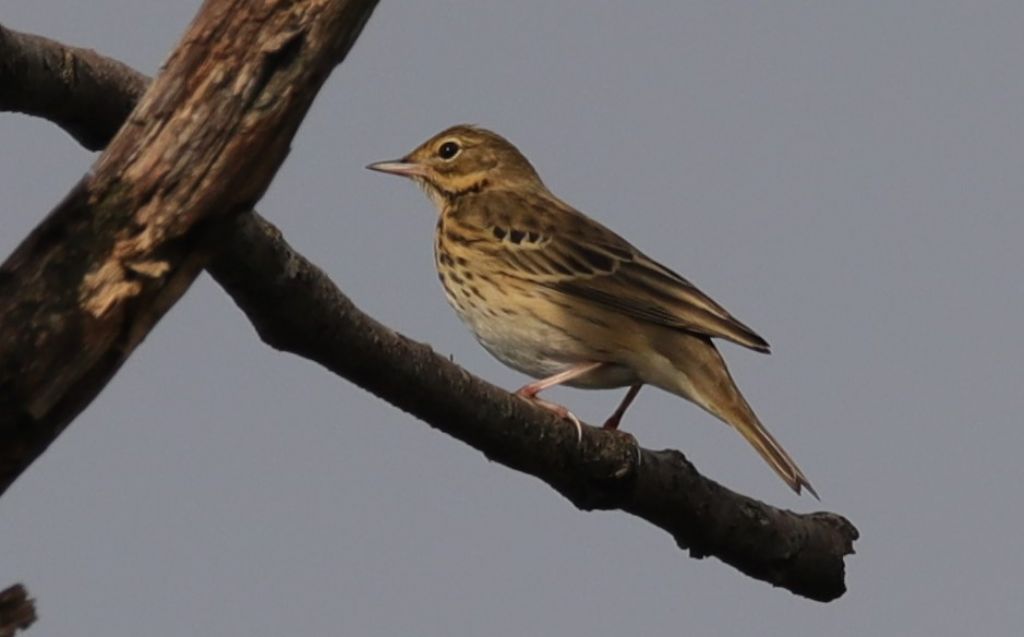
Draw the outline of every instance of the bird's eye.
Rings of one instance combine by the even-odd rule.
[[[438,150],[438,156],[445,160],[449,160],[455,157],[461,149],[458,143],[453,141],[448,141],[443,143]]]

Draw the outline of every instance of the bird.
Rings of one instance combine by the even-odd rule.
[[[685,278],[651,258],[616,233],[559,199],[548,189],[531,163],[511,142],[494,132],[462,123],[438,133],[400,159],[373,163],[366,168],[413,179],[425,192],[438,211],[434,245],[435,265],[448,301],[482,346],[503,364],[536,379],[514,393],[573,421],[581,432],[579,421],[567,408],[538,397],[539,392],[557,385],[594,389],[629,388],[621,402],[603,426],[615,430],[643,385],[651,385],[687,399],[736,429],[790,488],[800,495],[802,488],[819,497],[802,471],[760,421],[737,386],[712,338],[720,338],[759,352],[770,353],[769,343]]]

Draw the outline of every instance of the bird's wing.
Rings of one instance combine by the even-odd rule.
[[[683,277],[643,254],[618,235],[558,200],[550,204],[558,208],[545,216],[549,222],[518,224],[514,216],[491,216],[486,230],[496,241],[492,255],[503,263],[508,274],[548,287],[642,321],[662,325],[712,337],[721,337],[758,351],[770,352],[768,343]]]

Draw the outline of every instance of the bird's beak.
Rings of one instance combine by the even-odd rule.
[[[426,177],[426,168],[420,164],[403,159],[401,160],[383,161],[367,165],[366,168],[372,170],[390,174],[408,177]]]

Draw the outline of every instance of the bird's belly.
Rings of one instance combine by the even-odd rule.
[[[566,370],[576,365],[597,362],[607,362],[604,366],[564,384],[575,387],[599,389],[621,387],[636,383],[639,379],[632,369],[609,360],[577,336],[539,318],[525,313],[508,314],[460,307],[457,303],[452,303],[460,317],[472,331],[483,347],[505,365],[535,378],[545,378]]]

